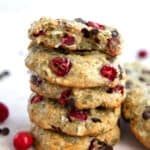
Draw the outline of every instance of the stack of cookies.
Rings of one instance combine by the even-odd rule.
[[[28,111],[30,119],[34,124],[32,128],[32,132],[35,140],[35,149],[40,150],[90,150],[107,149],[111,150],[113,145],[117,143],[120,137],[120,131],[117,124],[120,114],[120,106],[125,96],[124,86],[125,78],[124,70],[117,60],[117,56],[121,53],[121,45],[120,36],[117,29],[89,21],[87,22],[79,18],[74,20],[42,18],[38,21],[33,23],[29,31],[29,37],[31,40],[29,47],[29,54],[26,59],[26,66],[30,69],[32,73],[30,82],[32,91],[34,92],[31,96],[28,107]]]

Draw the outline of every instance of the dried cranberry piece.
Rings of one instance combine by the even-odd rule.
[[[144,49],[140,49],[142,50],[139,50],[138,54],[137,54],[139,58],[146,58],[148,56],[148,52]]]
[[[45,35],[45,32],[41,30],[42,31],[40,31],[37,33],[33,33],[33,35],[34,37],[43,36]]]
[[[88,150],[113,150],[113,148],[111,146],[107,145],[106,144],[102,142],[97,139],[93,139],[91,142]]]
[[[50,59],[49,66],[54,73],[58,76],[65,76],[70,70],[72,66],[72,64],[70,60],[66,58],[62,57],[57,57],[53,58],[51,61]]]
[[[69,97],[71,94],[71,90],[66,90],[62,92],[60,98],[58,100],[59,104],[63,105],[63,106],[67,104],[68,103]]]
[[[108,93],[119,92],[122,94],[124,93],[124,87],[121,85],[116,85],[115,87],[111,88],[110,87],[107,91]]]
[[[9,114],[9,112],[8,108],[4,103],[0,102],[0,123],[2,123],[8,118]]]
[[[89,21],[85,24],[88,24],[86,25],[94,28],[99,29],[100,29],[104,30],[105,28],[105,26],[101,24],[90,21]]]
[[[32,97],[31,100],[31,105],[33,103],[37,103],[42,101],[43,100],[43,96],[37,95],[36,95]]]
[[[75,42],[75,38],[72,36],[66,35],[68,36],[63,37],[61,42],[63,46],[64,45],[73,45]]]
[[[100,74],[104,77],[110,80],[111,81],[113,81],[117,76],[117,72],[115,68],[111,66],[106,65],[104,66],[100,69]]]
[[[116,52],[119,47],[120,43],[120,40],[117,38],[111,38],[107,40],[107,43],[106,48],[108,49],[112,56],[116,56],[117,55]]]
[[[71,122],[73,119],[79,119],[77,120],[83,121],[87,120],[87,114],[82,110],[78,110],[75,109],[71,110],[68,114],[68,118]]]

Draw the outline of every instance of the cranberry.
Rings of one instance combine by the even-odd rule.
[[[43,100],[43,96],[37,95],[36,95],[32,97],[31,100],[31,105],[33,103],[37,103],[42,101]]]
[[[68,103],[68,98],[71,94],[71,90],[66,90],[62,92],[60,98],[58,100],[59,103],[64,106],[65,105]]]
[[[45,35],[45,32],[44,31],[40,31],[37,33],[33,33],[33,35],[34,37],[43,36]]]
[[[105,28],[105,26],[98,23],[92,22],[93,21],[88,21],[87,24],[89,26],[97,29],[101,29],[104,30]]]
[[[110,87],[107,91],[108,93],[119,92],[122,94],[124,93],[124,87],[121,85],[116,85],[115,87],[111,88]]]
[[[31,147],[33,143],[33,139],[32,135],[28,132],[24,131],[17,133],[14,138],[13,141],[14,146],[16,150],[26,150]]]
[[[100,71],[100,74],[104,77],[110,80],[111,81],[113,81],[117,76],[117,72],[115,68],[111,66],[106,65],[102,67]]]
[[[60,57],[57,57],[53,58],[51,61],[50,59],[49,66],[54,73],[58,76],[65,76],[70,70],[72,66],[72,64],[70,60],[66,58]]]
[[[68,36],[70,35],[63,37],[62,42],[61,40],[62,45],[73,45],[75,42],[75,38],[72,36]]]
[[[148,52],[146,50],[142,49],[143,50],[139,50],[138,55],[139,58],[146,58],[148,54]]]
[[[75,109],[71,110],[68,114],[68,117],[71,122],[74,118],[80,120],[80,121],[84,121],[87,120],[87,115],[84,111],[80,110],[76,110]]]
[[[111,38],[107,40],[107,47],[106,45],[107,49],[108,47],[109,53],[110,51],[112,56],[116,56],[117,55],[116,52],[119,47],[118,45],[120,45],[120,40],[117,38]]]
[[[7,106],[1,102],[0,103],[0,123],[2,123],[7,119],[9,115],[9,111]]]

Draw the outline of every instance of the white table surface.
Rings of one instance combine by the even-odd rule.
[[[115,3],[107,0],[103,1],[98,0],[92,1],[68,1],[70,0],[60,1],[56,0],[51,2],[47,0],[38,1],[32,0],[21,0],[23,1],[15,0],[0,0],[0,17],[1,21],[0,26],[0,46],[1,44],[0,53],[0,71],[7,69],[10,71],[11,75],[7,78],[1,81],[0,82],[0,101],[8,105],[10,113],[8,120],[2,124],[0,124],[0,128],[5,126],[10,128],[10,132],[9,136],[3,137],[0,136],[0,150],[13,150],[12,141],[13,137],[16,132],[29,129],[30,123],[28,119],[27,108],[27,100],[31,92],[29,86],[29,76],[26,69],[24,65],[24,59],[27,53],[27,47],[29,42],[27,38],[27,30],[31,22],[36,19],[42,16],[50,16],[56,18],[62,17],[67,18],[81,17],[90,20],[94,20],[103,22],[118,27],[123,36],[124,42],[124,46],[122,58],[122,62],[128,62],[132,61],[136,59],[137,50],[141,48],[146,48],[149,52],[150,48],[149,39],[150,32],[149,28],[150,24],[147,19],[147,15],[150,14],[149,9],[148,1],[141,1],[143,0],[136,1],[136,5],[135,7],[133,1],[127,1],[121,2],[118,0],[115,1]],[[121,142],[115,146],[114,150],[144,150],[143,146],[137,142],[134,136],[130,132],[127,124],[122,123],[122,131]],[[146,63],[150,62],[150,55],[149,58],[142,62]],[[108,11],[105,11],[107,7]]]

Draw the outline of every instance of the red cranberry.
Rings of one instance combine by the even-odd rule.
[[[87,115],[84,111],[80,110],[71,110],[68,115],[69,120],[72,121],[73,119],[77,119],[81,121],[83,121],[87,120]]]
[[[71,94],[71,90],[66,90],[62,92],[60,98],[58,100],[59,104],[63,105],[63,106],[67,104],[68,102],[68,98]]]
[[[28,132],[24,131],[17,133],[14,138],[13,141],[14,146],[16,150],[26,150],[31,147],[33,143],[33,139],[32,135]]]
[[[97,29],[101,29],[104,30],[105,28],[105,26],[98,23],[92,22],[93,21],[88,21],[87,24],[89,26]]]
[[[107,40],[107,46],[106,47],[108,48],[109,52],[111,52],[112,57],[113,56],[116,56],[117,55],[116,52],[119,47],[120,43],[120,40],[117,38],[111,38]]]
[[[2,123],[7,119],[9,115],[9,111],[7,106],[4,104],[0,102],[0,123]]]
[[[49,66],[54,73],[58,76],[65,76],[70,70],[72,66],[72,64],[70,60],[66,58],[60,57],[55,57],[57,58],[53,58],[51,61],[50,59]]]
[[[75,42],[75,38],[72,36],[65,36],[64,38],[63,36],[62,42],[61,40],[62,45],[73,45]]]
[[[104,77],[110,80],[111,81],[113,81],[117,76],[117,72],[115,68],[111,66],[106,65],[102,67],[100,71],[100,74]]]
[[[116,85],[115,87],[111,88],[110,87],[107,91],[108,93],[119,92],[122,94],[124,93],[124,87],[121,85]]]
[[[146,50],[142,49],[143,50],[139,50],[138,55],[139,58],[146,58],[148,56],[148,52]]]
[[[40,31],[37,33],[33,33],[33,35],[34,37],[43,36],[45,35],[45,32],[44,31]]]
[[[33,103],[37,103],[42,101],[43,100],[43,96],[37,95],[36,95],[32,97],[31,100],[31,105]]]

